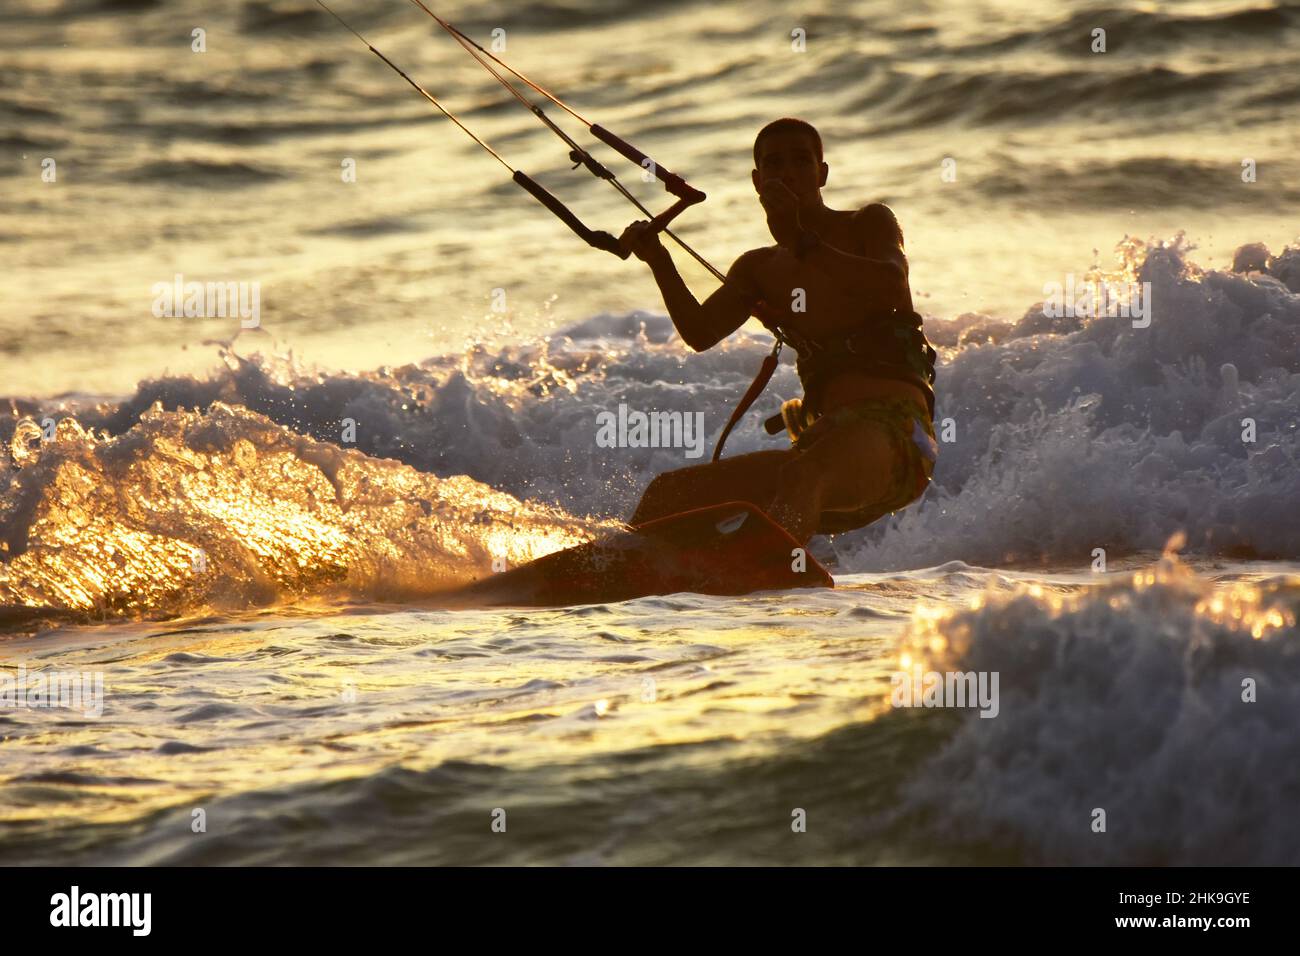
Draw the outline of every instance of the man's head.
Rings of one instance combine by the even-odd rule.
[[[788,117],[773,121],[760,130],[754,142],[754,170],[751,177],[757,191],[765,181],[779,179],[798,196],[801,204],[811,204],[820,201],[820,188],[826,184],[829,168],[823,160],[823,148],[820,135],[812,125],[802,120]]]

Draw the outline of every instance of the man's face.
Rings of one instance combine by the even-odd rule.
[[[812,139],[805,133],[792,130],[770,134],[762,140],[759,150],[759,165],[753,177],[757,189],[770,180],[779,180],[796,195],[802,204],[814,200],[825,181],[826,165],[818,160]]]

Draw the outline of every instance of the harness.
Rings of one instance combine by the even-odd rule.
[[[806,409],[815,417],[820,414],[820,402],[825,385],[835,376],[845,371],[862,371],[874,377],[895,379],[915,385],[924,392],[931,419],[936,411],[934,391],[936,352],[925,337],[919,312],[894,309],[864,318],[864,328],[847,336],[818,341],[781,326],[764,303],[760,303],[754,314],[776,338],[772,352],[764,359],[758,373],[733,412],[714,449],[712,461],[719,460],[727,437],[765,388],[775,371],[783,345],[788,342],[797,352],[796,370],[804,389]],[[769,434],[776,434],[786,428],[784,411],[765,420],[764,427]]]

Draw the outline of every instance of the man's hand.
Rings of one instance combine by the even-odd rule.
[[[641,220],[629,225],[619,237],[619,242],[639,259],[652,265],[662,262],[669,257],[668,252],[659,239],[658,231],[653,229],[651,221]]]
[[[770,230],[779,243],[783,245],[791,244],[796,241],[802,230],[801,228],[798,199],[794,192],[778,179],[772,179],[763,183],[760,190],[760,200],[766,213]]]

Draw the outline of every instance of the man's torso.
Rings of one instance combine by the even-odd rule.
[[[754,251],[753,281],[762,298],[783,326],[818,342],[849,335],[860,330],[865,315],[891,308],[910,309],[909,297],[903,294],[895,301],[870,301],[864,290],[848,287],[821,270],[796,258],[792,252],[776,244]],[[846,372],[835,376],[825,387],[822,411],[867,398],[911,397],[925,407],[926,395],[920,388],[902,381],[854,372]],[[855,256],[875,258],[854,223],[854,212],[827,209],[824,218],[813,227],[826,245]],[[894,237],[886,237],[883,241],[892,242]]]

